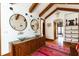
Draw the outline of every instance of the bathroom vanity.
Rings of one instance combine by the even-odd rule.
[[[24,40],[23,41],[19,40],[11,42],[10,43],[10,56],[28,56],[29,55],[41,47],[45,45],[45,38],[43,37],[34,37],[30,38],[27,38]]]

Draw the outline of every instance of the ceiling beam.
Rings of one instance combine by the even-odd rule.
[[[62,7],[58,8],[58,10],[69,11],[75,12],[79,12],[79,9],[69,8],[60,8]]]
[[[67,11],[75,12],[79,12],[79,9],[69,8],[65,8],[59,7],[57,8],[47,15],[45,18],[46,19],[50,16],[55,12],[58,10]]]
[[[56,4],[63,4],[74,5],[79,5],[79,3],[53,3]]]
[[[29,12],[32,13],[36,7],[37,7],[38,3],[33,3],[29,9]]]
[[[40,17],[46,13],[46,12],[55,4],[51,3],[39,14],[39,18]]]
[[[46,20],[49,16],[51,16],[56,10],[57,12],[57,8],[54,10],[45,17]]]

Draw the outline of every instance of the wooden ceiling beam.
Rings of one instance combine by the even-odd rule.
[[[32,13],[39,3],[33,3],[29,9],[29,12]]]
[[[46,19],[50,16],[55,12],[58,10],[68,11],[75,12],[79,12],[79,9],[69,8],[65,8],[59,7],[57,8],[47,15],[45,18]]]
[[[55,4],[51,3],[39,14],[39,18],[40,17],[46,13],[46,12]]]
[[[57,12],[57,8],[54,10],[45,17],[46,20],[49,16],[51,16],[56,10]]]
[[[71,8],[60,8],[62,7],[58,8],[58,10],[69,11],[75,12],[79,12],[79,9]]]

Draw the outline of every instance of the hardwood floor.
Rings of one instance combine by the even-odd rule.
[[[46,40],[46,44],[52,45],[51,44],[59,45],[58,44],[57,39],[53,40]],[[63,42],[63,47],[65,47],[69,48],[70,46],[70,44],[66,43]]]

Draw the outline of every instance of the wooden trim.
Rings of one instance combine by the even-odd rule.
[[[29,9],[29,12],[32,13],[36,7],[37,7],[38,3],[33,3]]]
[[[55,12],[58,10],[69,11],[75,12],[79,12],[79,9],[69,8],[65,8],[59,7],[57,8],[47,15],[45,18],[46,19],[50,16]]]
[[[63,8],[59,7],[57,10],[69,11],[75,12],[79,12],[79,9],[71,8]]]
[[[43,20],[43,36],[45,37],[46,36],[45,33],[45,20]]]
[[[50,39],[46,38],[46,41],[54,41],[54,39]]]
[[[55,4],[51,3],[39,14],[39,18],[40,17],[48,11],[48,10]]]
[[[40,35],[42,35],[41,31],[42,33],[41,29],[42,31],[41,27],[41,23],[42,25],[41,20],[40,18]]]
[[[79,5],[79,3],[53,3],[56,4],[74,4],[72,5],[76,4],[74,5]]]
[[[61,3],[64,4],[70,4],[75,5],[79,5],[79,3]]]

